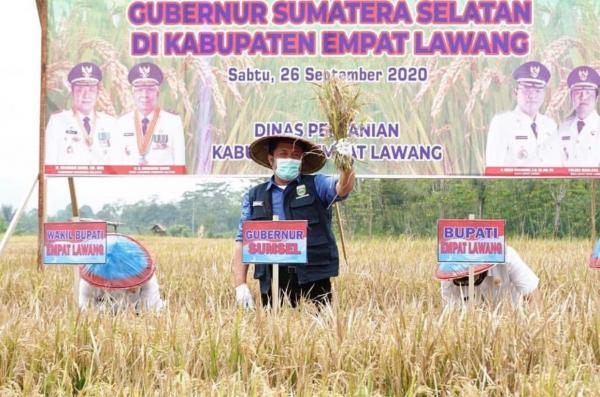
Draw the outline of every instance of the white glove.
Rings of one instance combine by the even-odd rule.
[[[235,288],[236,294],[236,303],[245,309],[250,309],[254,308],[254,302],[249,288],[245,282]]]
[[[335,147],[336,152],[342,155],[352,157],[352,153],[353,145],[348,141],[350,140],[346,139],[342,138],[336,142]]]

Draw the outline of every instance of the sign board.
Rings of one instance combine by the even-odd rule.
[[[307,221],[245,221],[242,226],[243,236],[243,263],[286,264],[307,264]]]
[[[331,75],[351,81],[363,92],[364,112],[349,129],[357,175],[366,177],[473,176],[597,177],[600,173],[600,128],[595,120],[579,130],[567,81],[579,65],[591,67],[574,74],[575,81],[593,83],[594,70],[600,69],[600,50],[591,38],[598,37],[599,8],[594,1],[570,2],[556,0],[450,1],[407,0],[331,1],[324,0],[134,1],[47,0],[46,130],[44,172],[48,175],[176,174],[266,176],[266,170],[249,160],[249,143],[263,136],[282,135],[312,139],[330,158],[335,144],[315,96],[315,87]],[[521,100],[533,90],[537,101],[529,106]],[[547,85],[531,88],[545,79],[549,71]],[[334,173],[331,163],[323,171]],[[526,84],[517,85],[515,74]]]
[[[44,243],[43,260],[46,265],[59,264],[75,265],[84,264],[104,264],[106,260],[107,236],[107,224],[104,222],[68,222],[64,223],[44,223]]]
[[[505,262],[505,224],[504,220],[474,220],[440,219],[438,222],[438,262],[462,262],[485,263],[501,263]]]

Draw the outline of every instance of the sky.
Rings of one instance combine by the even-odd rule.
[[[41,30],[35,0],[22,0],[11,3],[11,12],[0,13],[0,50],[3,58],[0,64],[0,141],[0,204],[7,204],[17,208],[23,201],[35,180],[38,170],[40,73],[41,45]],[[184,191],[192,190],[205,179],[184,176],[150,177],[110,177],[76,178],[75,183],[79,205],[88,204],[95,211],[101,209],[103,204],[118,201],[129,203],[149,199],[155,196],[162,202],[178,200]],[[47,214],[54,214],[57,210],[65,208],[70,202],[67,178],[48,178],[47,189]],[[27,209],[37,208],[37,188],[28,202]]]

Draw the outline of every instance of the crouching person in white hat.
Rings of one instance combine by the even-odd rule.
[[[120,234],[107,234],[107,251],[105,264],[98,264],[84,265],[80,267],[79,300],[79,307],[83,309],[93,307],[103,310],[109,310],[114,314],[124,310],[132,310],[139,314],[142,310],[160,311],[165,305],[160,296],[159,287],[155,272],[155,264],[149,253],[139,242],[128,236]]]
[[[445,306],[467,304],[469,300],[469,266],[474,266],[474,298],[476,302],[495,306],[510,298],[515,307],[520,307],[524,301],[530,304],[538,304],[540,299],[538,289],[539,279],[513,248],[506,245],[505,263],[495,264],[440,263],[435,275],[441,282],[441,293]]]

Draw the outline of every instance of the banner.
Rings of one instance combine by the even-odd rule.
[[[470,220],[440,219],[438,222],[438,262],[462,262],[485,263],[501,263],[505,262],[505,224],[504,220]]]
[[[136,1],[48,0],[47,124],[45,134],[45,172],[50,175],[164,174],[222,175],[268,175],[268,171],[249,160],[248,145],[257,138],[274,134],[308,138],[321,145],[329,157],[335,148],[314,92],[323,80],[333,75],[353,82],[361,91],[362,113],[349,131],[357,173],[361,176],[502,176],[600,176],[600,119],[597,102],[600,64],[600,1],[569,2],[556,0],[472,1],[313,0],[303,1]],[[330,163],[323,172],[336,172]]]
[[[103,264],[106,262],[107,242],[107,224],[104,222],[76,222],[72,223],[44,223],[44,263],[48,265],[53,264],[71,264],[75,265],[84,264]]]
[[[307,264],[307,221],[244,221],[242,227],[242,235],[243,253],[242,262],[247,264],[251,263],[282,264]]]

